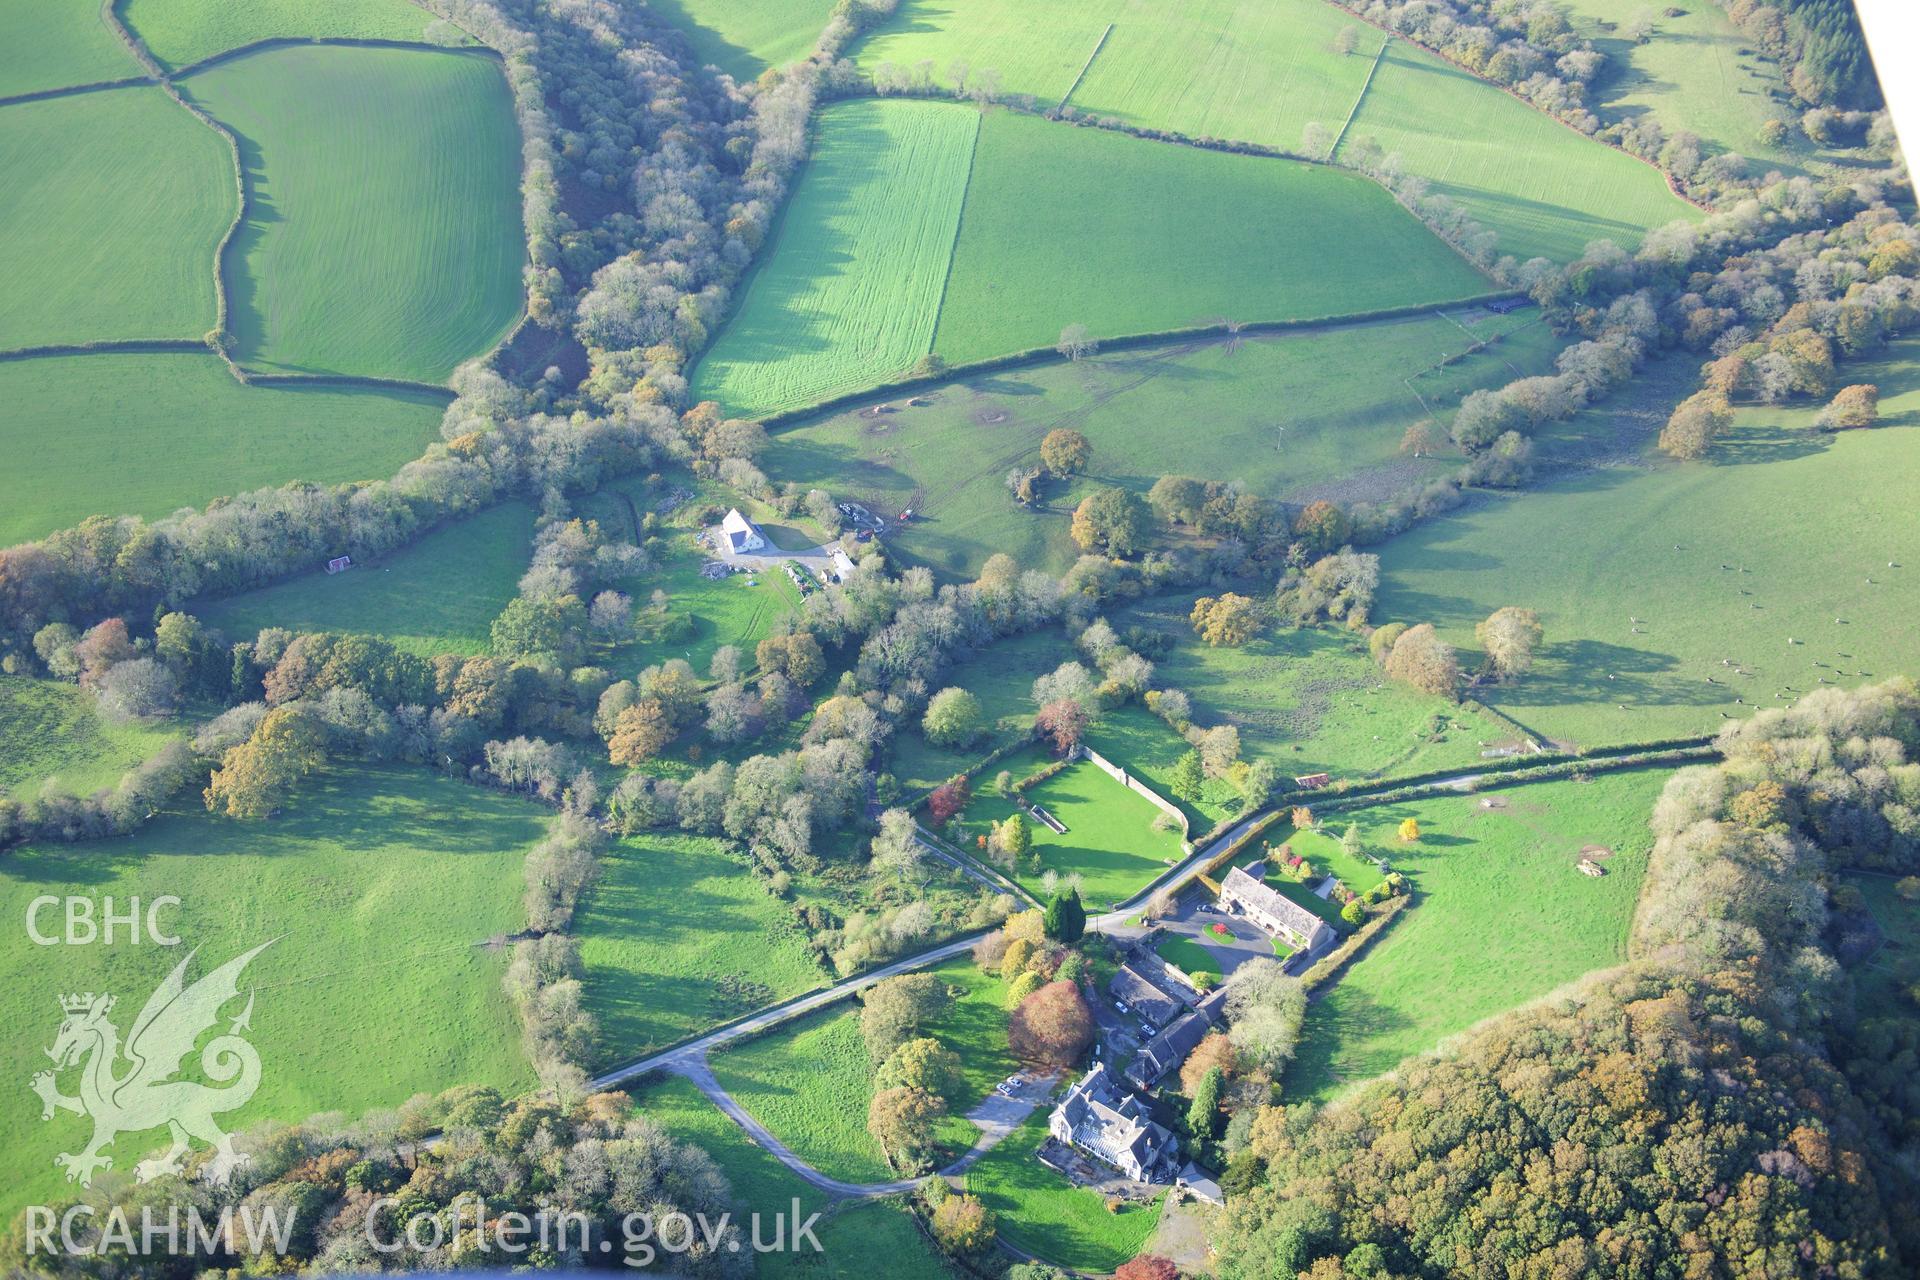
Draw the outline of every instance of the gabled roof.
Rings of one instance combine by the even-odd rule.
[[[1189,1013],[1172,1024],[1139,1050],[1128,1070],[1129,1077],[1139,1088],[1148,1088],[1187,1057],[1207,1034],[1211,1024],[1206,1017],[1198,1013]]]
[[[1116,972],[1108,987],[1109,995],[1123,1002],[1140,1015],[1156,1025],[1163,1025],[1181,1013],[1182,1006],[1179,1002],[1129,965],[1122,965]]]
[[[728,511],[723,519],[721,529],[733,550],[740,550],[752,539],[761,538],[760,534],[756,527],[736,508]]]
[[[1317,915],[1256,878],[1246,869],[1235,867],[1222,881],[1221,898],[1235,897],[1286,925],[1306,938],[1310,946],[1318,945],[1322,937],[1331,933],[1330,927]]]
[[[1145,1171],[1155,1164],[1169,1148],[1174,1138],[1169,1131],[1149,1118],[1151,1112],[1139,1097],[1116,1086],[1103,1064],[1096,1064],[1069,1092],[1059,1108],[1075,1143],[1121,1169]]]

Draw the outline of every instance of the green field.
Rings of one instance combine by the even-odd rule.
[[[1237,321],[1311,319],[1475,296],[1495,287],[1369,181],[1331,168],[1148,141],[1104,130],[1068,128],[1036,116],[993,110],[984,119],[933,349],[955,365],[1055,343],[1066,325],[1082,324],[1097,338]]]
[[[512,326],[521,302],[522,241],[517,187],[520,142],[505,81],[495,61],[477,54],[385,48],[291,47],[248,55],[193,76],[184,85],[194,98],[240,135],[254,204],[227,261],[237,359],[261,371],[382,376],[441,382],[461,361],[485,351]]]
[[[1383,34],[1323,0],[1206,0],[1175,6],[1152,0],[1129,0],[1113,8],[1114,31],[1070,100],[1077,110],[1141,126],[1168,129],[1189,136],[1255,141],[1296,151],[1301,148],[1303,127],[1314,121],[1335,132],[1358,98]],[[1359,38],[1355,53],[1343,56],[1332,47],[1336,34],[1345,27],[1355,28]]]
[[[875,1259],[884,1259],[886,1275],[904,1280],[951,1280],[951,1274],[898,1199],[831,1202],[755,1144],[688,1081],[678,1076],[657,1076],[633,1093],[636,1109],[679,1140],[693,1143],[708,1153],[727,1176],[740,1212],[735,1221],[750,1240],[750,1213],[762,1214],[764,1240],[773,1236],[773,1214],[791,1213],[797,1200],[800,1220],[819,1210],[827,1215],[813,1228],[822,1249],[817,1255],[804,1245],[799,1253],[768,1253],[755,1257],[755,1274],[775,1280],[866,1280],[875,1274]]]
[[[1677,219],[1699,217],[1698,211],[1671,193],[1657,168],[1585,137],[1480,78],[1396,39],[1388,51],[1341,145],[1342,156],[1358,139],[1373,138],[1387,153],[1400,155],[1405,171],[1429,179],[1432,191],[1457,200],[1476,221],[1496,232],[1498,253],[1570,261],[1591,241],[1604,238],[1631,249],[1646,231]]]
[[[174,70],[218,54],[266,39],[323,37],[417,41],[433,15],[404,0],[327,0],[323,5],[307,0],[123,0],[122,19],[162,65]]]
[[[0,349],[124,339],[198,339],[214,321],[213,254],[233,215],[235,196],[230,151],[217,135],[153,87],[133,87],[8,106],[0,114],[0,222]]]
[[[1354,857],[1345,851],[1341,838],[1350,822],[1362,826],[1363,838],[1370,837],[1364,825],[1342,814],[1330,815],[1326,824],[1306,831],[1293,831],[1282,840],[1270,835],[1277,847],[1286,846],[1303,858],[1321,875],[1332,874],[1356,893],[1362,893],[1382,882],[1384,875],[1372,861]],[[1397,839],[1389,840],[1386,831],[1370,832],[1372,850],[1392,862],[1396,851],[1405,847]],[[1268,871],[1275,871],[1271,863]]]
[[[1861,998],[1855,1003],[1863,1009],[1882,1013],[1907,998],[1900,990],[1901,969],[1911,973],[1911,967],[1903,964],[1920,946],[1920,903],[1905,898],[1893,890],[1894,878],[1881,874],[1854,873],[1846,881],[1861,892],[1868,909],[1882,933],[1880,948],[1864,963],[1853,970],[1857,991]]]
[[[866,1126],[866,1102],[874,1094],[873,1069],[861,1035],[858,1004],[835,1006],[710,1056],[710,1065],[722,1088],[804,1161],[832,1177],[855,1182],[884,1182],[896,1177]]]
[[[1153,830],[1152,823],[1161,811],[1089,762],[1078,763],[1025,791],[1027,802],[1043,807],[1068,829],[1062,836],[1030,816],[1032,847],[1040,861],[1037,869],[1024,861],[1015,878],[1038,895],[1042,876],[1048,870],[1082,877],[1081,893],[1090,915],[1137,893],[1182,856],[1180,832]],[[980,790],[963,814],[945,827],[946,837],[973,852],[975,837],[989,832],[990,822],[1003,820],[1015,811],[1012,803],[984,791],[991,778],[979,782]],[[1037,746],[1005,758],[990,770],[1009,769],[1016,783],[1052,761],[1051,753]]]
[[[1067,531],[1079,486],[1051,489],[1041,510],[1018,507],[1003,482],[1010,467],[1037,464],[1039,441],[1057,426],[1082,430],[1095,446],[1090,480],[1145,492],[1165,472],[1244,481],[1254,492],[1291,501],[1378,499],[1459,467],[1456,452],[1416,460],[1399,452],[1406,427],[1430,414],[1444,422],[1465,392],[1549,369],[1559,343],[1531,311],[1497,317],[1476,306],[1434,316],[1331,329],[1250,336],[1239,342],[1190,342],[973,376],[916,395],[921,405],[893,399],[879,415],[858,407],[779,430],[761,462],[772,473],[890,512],[913,507],[917,520],[890,539],[909,558],[957,576],[971,576],[995,552],[1011,553],[1022,566],[1063,572],[1079,553]],[[1500,340],[1477,355],[1461,356],[1475,341]]]
[[[329,772],[303,788],[284,814],[266,823],[244,824],[206,816],[193,795],[130,838],[71,846],[29,846],[11,851],[0,865],[0,905],[13,923],[0,962],[7,1021],[18,1031],[0,1057],[23,1093],[0,1117],[0,1151],[13,1174],[0,1191],[0,1214],[69,1190],[52,1162],[55,1152],[76,1150],[88,1131],[85,1119],[64,1113],[45,1123],[25,1087],[59,1025],[58,995],[87,990],[116,994],[115,1022],[124,1035],[149,992],[195,947],[192,978],[271,938],[278,940],[246,970],[256,997],[250,1039],[262,1058],[262,1080],[252,1103],[229,1118],[235,1130],[271,1118],[294,1122],[318,1111],[396,1107],[413,1094],[467,1081],[516,1090],[531,1083],[501,980],[507,957],[477,944],[520,926],[523,852],[540,836],[543,809],[417,770],[353,768]],[[125,901],[175,894],[182,904],[159,918],[183,942],[176,948],[126,943],[62,946],[57,957],[30,942],[22,926],[30,898],[67,893]],[[112,1152],[116,1177],[165,1141],[164,1133],[123,1134]],[[47,912],[43,930],[60,928]]]
[[[192,611],[232,639],[249,638],[265,627],[368,633],[384,637],[406,651],[424,655],[446,652],[475,654],[487,651],[491,622],[517,593],[517,582],[529,564],[534,512],[516,500],[447,524],[406,547],[366,561],[341,574],[329,575],[322,569],[251,592],[195,605]]]
[[[1797,127],[1797,115],[1788,105],[1770,100],[1769,91],[1785,87],[1777,65],[1762,57],[1713,0],[1683,0],[1643,12],[1654,21],[1655,35],[1644,44],[1628,39],[1622,31],[1643,9],[1617,0],[1570,0],[1568,7],[1576,27],[1609,59],[1593,101],[1602,120],[1631,119],[1649,112],[1670,135],[1685,130],[1700,136],[1713,150],[1735,152],[1753,161],[1756,173],[1774,167],[1788,173],[1800,172],[1818,153]],[[1761,125],[1776,117],[1793,127],[1786,144],[1771,147],[1760,138]]]
[[[1213,648],[1196,640],[1187,621],[1192,595],[1183,594],[1148,601],[1112,617],[1114,626],[1145,625],[1175,637],[1174,647],[1156,663],[1156,683],[1188,692],[1196,721],[1204,726],[1227,722],[1240,730],[1243,757],[1269,756],[1287,777],[1322,771],[1350,779],[1480,764],[1482,749],[1513,740],[1511,731],[1480,713],[1386,680],[1356,634],[1328,628],[1270,629],[1245,646]],[[1162,762],[1169,769],[1181,746],[1173,739]],[[1150,777],[1154,766],[1136,756],[1128,763]]]
[[[808,58],[829,22],[834,6],[831,0],[759,0],[747,5],[735,0],[651,0],[647,7],[656,15],[670,21],[685,33],[695,55],[704,64],[714,64],[744,83],[768,68]]]
[[[96,514],[137,514],[152,518],[221,497],[294,480],[334,483],[388,476],[436,437],[444,399],[430,394],[337,387],[240,386],[209,353],[100,354],[0,362],[0,402],[9,407],[0,421],[0,448],[11,464],[0,477],[0,546],[36,538]]]
[[[1590,782],[1556,781],[1468,796],[1432,799],[1338,815],[1336,824],[1357,820],[1367,841],[1412,882],[1418,898],[1309,1010],[1300,1047],[1284,1081],[1285,1097],[1324,1099],[1345,1085],[1376,1075],[1486,1018],[1541,996],[1587,972],[1624,960],[1628,929],[1651,842],[1645,818],[1669,775],[1659,770],[1597,775]],[[1607,875],[1596,880],[1575,870],[1588,845],[1605,846]],[[1422,835],[1414,844],[1400,843],[1396,827],[1408,815],[1419,819]]]
[[[927,741],[916,722],[893,735],[891,768],[907,794],[929,790],[970,766],[998,745],[1028,731],[1036,709],[1030,699],[1032,680],[1057,668],[1066,658],[1063,635],[1057,630],[1049,629],[997,641],[975,656],[948,669],[936,682],[940,688],[953,686],[968,689],[980,702],[983,720],[982,736],[964,748],[939,747]],[[986,783],[1001,766],[986,769]]]
[[[857,64],[869,73],[885,62],[908,71],[925,61],[940,84],[952,84],[952,66],[964,62],[973,73],[992,71],[1005,93],[1034,95],[1042,107],[1056,106],[1096,47],[1111,18],[1107,3],[1090,3],[1086,0],[980,0],[960,6],[947,0],[902,0],[893,16],[857,47]]]
[[[22,797],[36,793],[49,780],[66,792],[84,796],[101,787],[112,787],[126,770],[151,755],[170,737],[177,736],[172,729],[141,724],[116,725],[95,714],[91,696],[74,684],[6,675],[0,678],[0,795],[12,790]]]
[[[1128,1203],[1111,1213],[1103,1197],[1093,1190],[1077,1187],[1032,1157],[1047,1137],[1047,1112],[1042,1109],[965,1173],[965,1186],[999,1217],[999,1237],[1053,1263],[1083,1271],[1108,1272],[1140,1252],[1159,1218],[1159,1199],[1149,1204]]]
[[[729,322],[696,370],[695,399],[717,399],[729,414],[750,415],[795,408],[901,376],[930,350],[980,117],[968,107],[920,102],[864,100],[832,106],[818,115],[812,156]]]
[[[139,75],[141,71],[131,54],[100,19],[99,5],[88,0],[0,0],[0,97]]]
[[[1472,649],[1474,623],[1504,605],[1538,609],[1547,635],[1534,670],[1511,685],[1485,690],[1489,701],[1539,733],[1587,747],[1714,732],[1753,707],[1781,705],[1826,679],[1849,685],[1920,668],[1920,530],[1908,498],[1920,481],[1920,340],[1909,337],[1879,361],[1848,364],[1842,380],[1879,383],[1885,427],[1830,436],[1810,431],[1812,407],[1740,408],[1733,429],[1700,464],[1655,461],[1591,471],[1520,498],[1488,500],[1420,526],[1382,548],[1382,587],[1375,618],[1434,622],[1452,644]]]
[[[632,837],[611,847],[602,860],[604,874],[578,915],[574,932],[581,940],[586,1007],[600,1020],[603,1060],[609,1064],[627,1060],[752,1010],[824,984],[823,972],[811,959],[789,907],[749,876],[745,858],[718,840],[672,835]]]

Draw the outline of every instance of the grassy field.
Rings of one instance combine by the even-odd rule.
[[[1039,441],[1054,427],[1081,429],[1095,445],[1090,480],[1145,492],[1166,471],[1244,481],[1255,492],[1292,501],[1377,499],[1459,466],[1457,453],[1414,460],[1399,451],[1405,427],[1431,414],[1444,422],[1465,392],[1549,369],[1558,343],[1533,312],[1499,317],[1475,306],[1436,316],[1335,329],[1252,336],[1240,342],[1190,342],[970,377],[916,395],[923,405],[889,400],[880,414],[856,407],[778,431],[761,463],[772,473],[892,512],[912,506],[917,520],[890,538],[895,550],[946,573],[970,577],[996,551],[1013,555],[1022,565],[1063,572],[1078,554],[1067,530],[1078,487],[1054,489],[1041,509],[1020,508],[1004,486],[1010,467],[1037,464]],[[1476,355],[1462,355],[1474,342],[1499,340]]]
[[[521,924],[522,859],[546,815],[534,806],[418,771],[350,767],[322,775],[297,795],[285,814],[262,824],[242,824],[205,815],[194,796],[127,839],[72,846],[29,846],[11,851],[0,867],[0,904],[14,925],[0,954],[0,985],[8,1022],[19,1030],[0,1059],[23,1088],[59,1024],[57,995],[102,990],[120,998],[113,1018],[124,1035],[145,997],[194,947],[193,978],[270,939],[278,939],[246,971],[257,996],[250,1038],[263,1060],[261,1084],[251,1104],[231,1116],[234,1128],[339,1109],[355,1115],[459,1082],[489,1083],[511,1090],[531,1084],[501,981],[507,957],[476,944]],[[125,901],[174,894],[182,901],[160,921],[183,940],[178,949],[126,943],[62,947],[56,960],[21,929],[30,898],[67,893]],[[86,1120],[66,1114],[44,1124],[29,1097],[0,1114],[0,1152],[14,1174],[0,1191],[0,1214],[63,1191],[53,1154],[76,1149],[87,1133]],[[163,1133],[124,1134],[112,1151],[117,1176],[164,1142]]]
[[[749,415],[797,407],[904,375],[930,348],[981,117],[967,107],[922,102],[865,100],[836,105],[819,113],[812,156],[730,321],[696,371],[695,398],[718,400],[730,414]]]
[[[1820,154],[1798,129],[1795,111],[1767,97],[1770,90],[1785,88],[1778,67],[1761,56],[1713,0],[1682,0],[1645,13],[1653,20],[1655,35],[1643,44],[1626,38],[1621,30],[1642,11],[1619,0],[1570,0],[1568,7],[1576,29],[1591,39],[1609,61],[1595,97],[1597,115],[1608,121],[1650,114],[1671,134],[1684,130],[1698,135],[1715,150],[1736,152],[1755,162],[1756,172],[1775,167],[1787,173],[1799,172]],[[1793,127],[1786,144],[1770,145],[1761,139],[1760,127],[1776,117]]]
[[[1588,747],[1713,731],[1756,706],[1781,705],[1826,679],[1849,685],[1920,668],[1920,530],[1907,500],[1920,478],[1920,338],[1898,342],[1884,360],[1847,365],[1843,380],[1879,383],[1885,427],[1830,436],[1809,431],[1812,407],[1744,408],[1705,462],[1685,465],[1660,460],[1596,470],[1514,500],[1490,499],[1417,528],[1382,549],[1383,582],[1375,618],[1434,621],[1452,643],[1472,649],[1474,623],[1504,604],[1538,609],[1547,637],[1535,669],[1516,683],[1486,691],[1492,703],[1539,733]]]
[[[928,790],[960,772],[999,744],[1029,730],[1036,710],[1030,699],[1031,681],[1059,666],[1066,658],[1064,637],[1058,630],[1050,629],[1002,640],[942,674],[939,687],[964,687],[980,701],[984,727],[980,738],[965,748],[940,747],[928,742],[915,723],[893,735],[891,769],[908,793]],[[990,776],[1001,766],[987,770]]]
[[[217,135],[152,87],[134,87],[8,106],[0,117],[0,230],[0,349],[118,339],[197,339],[212,325],[215,313],[213,252],[232,217],[235,198],[230,154]]]
[[[1112,0],[982,0],[961,5],[946,0],[903,0],[893,15],[856,48],[858,66],[870,72],[885,62],[909,70],[927,61],[938,83],[951,85],[954,65],[964,63],[973,74],[992,72],[1005,93],[1034,95],[1041,107],[1057,106],[1091,55],[1112,18]]]
[[[140,70],[127,50],[100,19],[98,5],[87,0],[0,0],[0,97],[138,75]]]
[[[1903,898],[1893,890],[1893,878],[1882,874],[1856,873],[1847,877],[1848,882],[1861,891],[1868,909],[1882,932],[1881,949],[1854,971],[1859,1008],[1881,1014],[1906,998],[1898,989],[1899,975],[1896,968],[1900,961],[1920,947],[1920,903]]]
[[[711,1155],[728,1178],[740,1214],[735,1221],[751,1240],[750,1213],[762,1214],[763,1240],[773,1236],[773,1214],[792,1213],[795,1201],[802,1221],[817,1210],[827,1214],[814,1228],[821,1252],[769,1253],[755,1257],[755,1274],[775,1280],[866,1280],[874,1274],[875,1260],[883,1257],[886,1275],[904,1280],[950,1280],[952,1276],[898,1199],[831,1202],[746,1137],[744,1133],[683,1078],[664,1075],[634,1093],[635,1108],[681,1141],[691,1142]]]
[[[678,26],[686,35],[699,61],[717,66],[742,81],[751,80],[767,68],[802,60],[810,55],[830,19],[834,4],[829,0],[758,0],[751,5],[732,0],[652,0],[647,8]]]
[[[1022,864],[1015,877],[1037,894],[1041,891],[1041,876],[1048,870],[1083,878],[1081,892],[1090,914],[1136,893],[1181,856],[1179,832],[1152,829],[1158,809],[1089,762],[1081,762],[1026,790],[1026,800],[1047,810],[1068,829],[1062,836],[1031,817],[1032,846],[1039,859],[1038,868]],[[990,821],[1003,820],[1015,810],[1011,803],[989,793],[978,794],[961,816],[948,824],[945,835],[972,850],[976,836],[988,833]],[[993,768],[1010,770],[1016,782],[1051,762],[1051,754],[1038,746],[1006,758]],[[983,792],[990,778],[979,784]]]
[[[614,845],[603,858],[603,875],[575,922],[585,968],[585,1003],[599,1020],[607,1063],[626,1060],[751,1010],[824,984],[824,976],[807,952],[788,905],[776,899],[749,876],[745,859],[719,840],[671,835],[636,836]]]
[[[434,395],[340,387],[242,387],[210,353],[119,353],[0,362],[0,451],[10,462],[0,480],[0,546],[36,538],[96,514],[164,515],[180,507],[296,479],[328,484],[388,476],[436,437],[444,402]]]
[[[879,1146],[866,1129],[866,1102],[873,1094],[873,1071],[860,1032],[858,1004],[835,1006],[710,1056],[710,1064],[721,1086],[803,1160],[831,1176],[853,1182],[882,1182],[898,1176],[887,1166]]]
[[[66,792],[81,795],[115,784],[127,769],[153,754],[176,730],[140,724],[117,725],[95,714],[91,695],[65,682],[6,676],[0,678],[0,793],[34,794],[50,779]]]
[[[443,381],[458,363],[487,349],[511,327],[520,306],[523,247],[519,214],[519,138],[505,81],[495,61],[478,55],[387,48],[297,47],[260,52],[212,68],[184,82],[191,95],[241,136],[254,204],[227,261],[238,359],[263,371],[350,374]]]
[[[1604,238],[1631,249],[1646,231],[1676,219],[1699,217],[1698,211],[1671,193],[1658,169],[1581,135],[1492,85],[1398,39],[1390,47],[1341,146],[1342,153],[1359,139],[1370,138],[1402,159],[1406,171],[1429,179],[1432,191],[1458,200],[1475,220],[1497,233],[1497,251],[1524,259],[1540,255],[1564,262],[1578,256],[1588,242]]]
[[[1078,322],[1099,338],[1236,320],[1305,320],[1489,293],[1495,287],[1369,181],[1335,169],[1144,140],[1104,130],[1066,128],[1040,117],[995,110],[985,115],[934,345],[934,351],[955,364],[1055,343],[1064,327]]]
[[[1183,594],[1146,601],[1113,617],[1115,627],[1143,624],[1175,637],[1174,647],[1156,662],[1156,683],[1186,690],[1193,702],[1195,718],[1200,724],[1231,723],[1240,730],[1243,757],[1271,756],[1284,777],[1328,770],[1338,778],[1368,777],[1478,764],[1488,744],[1512,740],[1511,732],[1482,714],[1386,680],[1355,634],[1324,628],[1293,630],[1271,629],[1242,648],[1212,648],[1196,640],[1186,620],[1192,596]],[[1144,763],[1133,764],[1144,774],[1151,772]]]
[[[232,49],[266,39],[324,37],[418,41],[432,15],[404,0],[329,0],[322,6],[306,0],[124,0],[122,19],[165,67],[179,68]]]
[[[516,500],[445,525],[416,542],[335,576],[320,570],[257,590],[193,606],[196,614],[234,639],[250,637],[264,627],[359,632],[382,636],[404,650],[424,655],[444,652],[485,653],[492,621],[517,593],[517,581],[528,565],[533,527],[533,510]]]
[[[1110,1212],[1101,1194],[1075,1186],[1032,1157],[1047,1137],[1047,1112],[1042,1109],[964,1174],[965,1187],[998,1216],[999,1237],[1056,1264],[1084,1271],[1109,1272],[1138,1253],[1158,1222],[1159,1202],[1123,1205],[1118,1212]]]
[[[1318,121],[1334,132],[1357,100],[1383,34],[1323,0],[1205,0],[1173,7],[1150,0],[1129,0],[1115,8],[1113,32],[1070,101],[1080,111],[1186,135],[1256,141],[1297,151],[1305,125]],[[1349,26],[1360,36],[1355,53],[1345,56],[1334,50],[1335,35]]]
[[[1472,796],[1449,797],[1370,809],[1355,814],[1366,840],[1412,882],[1419,898],[1309,1011],[1299,1051],[1283,1082],[1287,1098],[1325,1098],[1343,1086],[1374,1076],[1487,1018],[1623,959],[1629,924],[1651,841],[1646,818],[1668,775],[1662,771],[1598,774],[1590,782],[1556,781]],[[1584,849],[1594,844],[1612,852],[1601,860],[1608,874],[1596,880],[1575,870]],[[1396,827],[1407,816],[1417,817],[1423,834],[1415,844],[1400,843]]]

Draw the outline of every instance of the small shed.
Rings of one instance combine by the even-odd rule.
[[[1320,772],[1299,776],[1294,779],[1295,786],[1303,790],[1316,790],[1327,786],[1330,782],[1330,774],[1326,772]]]
[[[353,567],[353,562],[350,554],[331,559],[327,562],[326,571],[330,575],[345,571]]]

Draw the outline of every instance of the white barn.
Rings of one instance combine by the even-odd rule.
[[[727,549],[736,553],[764,550],[767,544],[763,535],[753,523],[745,518],[736,507],[728,511],[722,521],[721,530]]]

